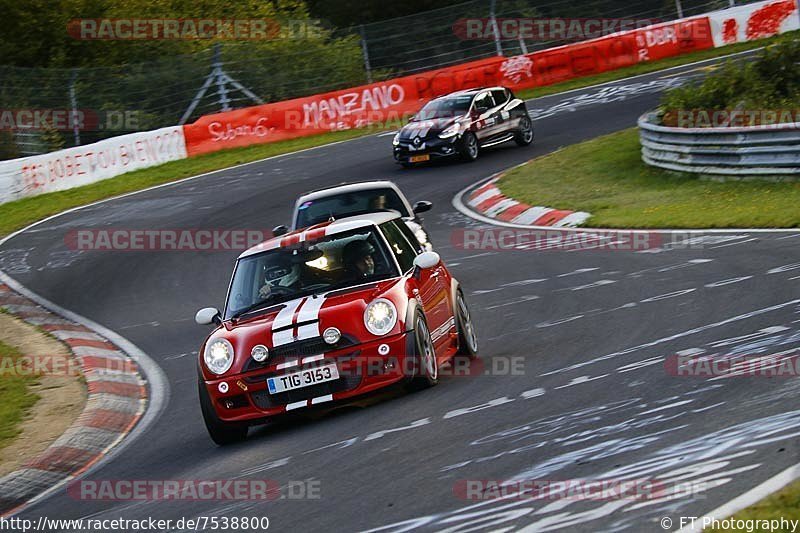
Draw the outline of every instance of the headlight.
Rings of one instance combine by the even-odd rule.
[[[380,298],[370,303],[365,310],[364,315],[364,322],[368,331],[374,335],[381,336],[392,330],[397,321],[397,310],[393,303],[389,300]]]
[[[453,137],[460,133],[460,127],[457,122],[449,127],[439,134],[439,139],[445,139]]]
[[[219,375],[223,374],[229,370],[233,362],[234,356],[234,351],[230,342],[225,339],[216,339],[207,345],[204,354],[204,361],[208,369],[215,374]]]
[[[394,137],[392,142],[393,146],[398,146],[400,142],[400,133],[398,132]]]

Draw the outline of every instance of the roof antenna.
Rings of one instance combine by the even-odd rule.
[[[334,218],[333,212],[329,212],[329,217],[328,222],[334,222],[335,220],[335,216]]]

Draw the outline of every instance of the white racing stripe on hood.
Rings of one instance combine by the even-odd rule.
[[[276,329],[284,328],[292,325],[294,315],[300,305],[301,305],[305,298],[299,298],[286,303],[284,308],[280,311],[273,322],[272,327],[273,332],[272,337],[273,347],[279,346],[293,341],[293,329],[291,328],[281,331],[275,332]]]
[[[305,303],[300,309],[297,320],[298,323],[306,322],[312,320],[319,320],[319,312],[325,301],[325,297],[318,294],[317,296],[308,298]]]
[[[320,336],[319,321],[319,312],[325,301],[325,296],[318,295],[314,297],[307,297],[294,300],[286,303],[286,307],[279,312],[272,325],[273,332],[272,339],[274,347],[290,343],[296,340],[303,340]],[[297,338],[295,339],[295,328],[287,327],[295,324],[310,321],[317,321],[310,324],[305,324],[296,328]],[[280,331],[274,331],[282,328],[287,328]],[[295,313],[297,314],[296,322],[294,319]]]
[[[325,301],[324,296],[309,297],[300,309],[297,319],[297,323],[307,322],[314,320],[318,322],[303,325],[298,328],[298,340],[306,339],[320,336],[319,321],[319,312]]]

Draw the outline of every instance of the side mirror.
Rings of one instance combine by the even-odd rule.
[[[429,269],[434,267],[440,263],[440,256],[436,252],[428,251],[420,254],[415,258],[413,263],[416,268],[423,269]]]
[[[213,307],[208,307],[200,310],[196,313],[195,320],[197,324],[202,325],[207,325],[212,324],[220,325],[222,321],[220,313],[218,309]]]
[[[417,214],[425,212],[430,211],[433,205],[430,201],[419,201],[414,204],[413,209],[413,214]]]
[[[286,234],[288,231],[288,227],[285,225],[279,225],[275,227],[274,227],[272,231],[273,237],[277,237]]]

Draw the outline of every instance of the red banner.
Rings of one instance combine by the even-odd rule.
[[[580,77],[597,74],[636,64],[640,62],[655,60],[713,47],[713,43],[708,19],[704,17],[682,21],[666,23],[628,32],[620,33],[588,41],[535,52],[527,55],[509,58],[500,66],[504,76],[500,83],[513,89],[528,88],[548,85]]]
[[[547,85],[649,61],[713,47],[708,17],[702,17],[625,32],[511,58],[495,57],[339,91],[204,116],[194,123],[184,127],[188,156],[230,148],[277,141],[330,131],[354,128],[405,117],[415,112],[431,98],[459,90],[492,85],[505,85],[513,90]]]
[[[188,156],[259,143],[273,142],[322,132],[354,128],[404,117],[415,112],[430,99],[456,90],[498,84],[502,76],[498,69],[506,58],[495,57],[450,67],[343,90],[302,98],[245,108],[233,111],[204,116],[194,123],[184,126]]]

